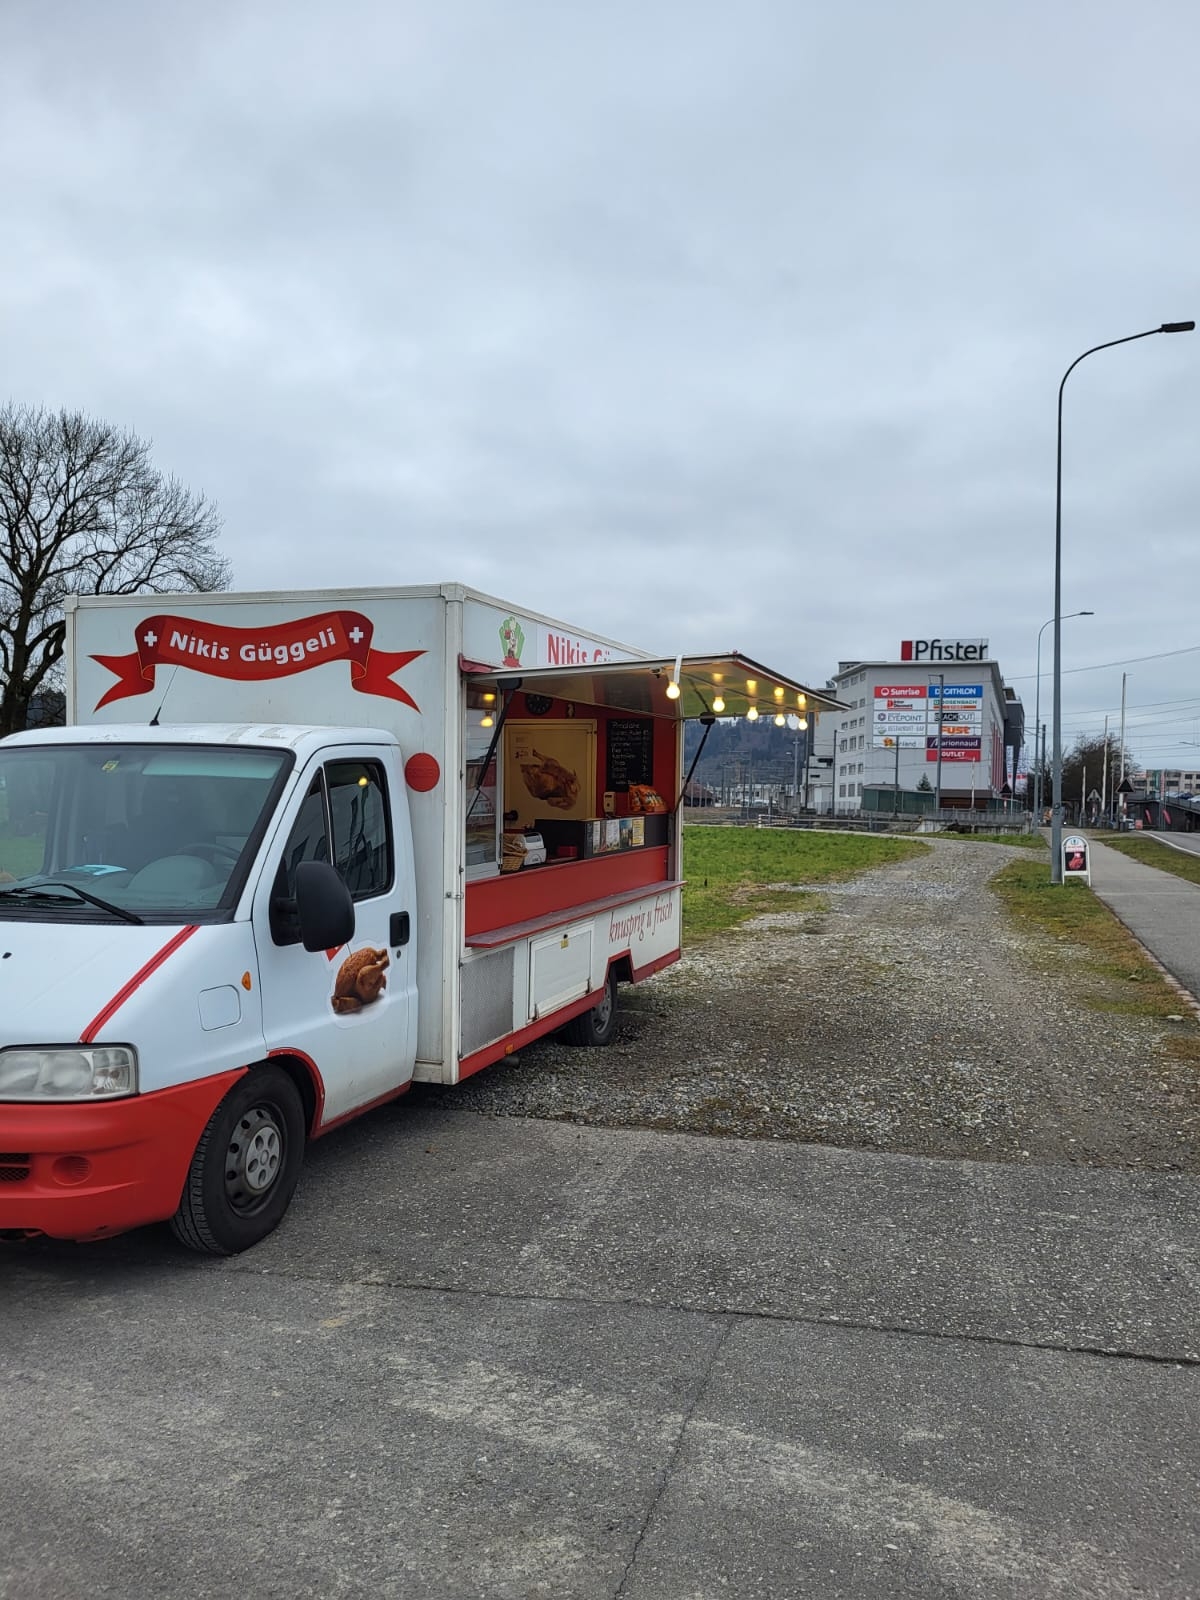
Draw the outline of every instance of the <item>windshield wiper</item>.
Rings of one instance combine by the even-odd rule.
[[[144,919],[131,911],[120,907],[71,883],[53,880],[34,885],[17,885],[0,888],[0,895],[57,901],[64,897],[55,890],[65,890],[77,896],[80,900],[95,906],[124,921],[144,926]]]

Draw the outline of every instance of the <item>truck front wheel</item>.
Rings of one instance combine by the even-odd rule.
[[[179,1207],[170,1223],[175,1236],[188,1247],[206,1254],[231,1255],[251,1247],[272,1231],[284,1215],[298,1180],[305,1140],[304,1111],[300,1096],[289,1075],[276,1065],[254,1068],[234,1086],[212,1115],[194,1153]]]
[[[595,1007],[568,1022],[563,1029],[563,1037],[570,1044],[582,1047],[603,1047],[611,1043],[616,1031],[617,1019],[617,987],[615,974],[610,970],[607,980],[603,999]]]

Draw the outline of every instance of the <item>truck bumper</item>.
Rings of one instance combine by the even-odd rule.
[[[147,1223],[165,1220],[176,1211],[195,1147],[213,1111],[245,1069],[236,1070],[156,1092],[108,1102],[44,1104],[0,1102],[0,1237],[44,1235],[56,1239],[81,1241],[107,1237]]]

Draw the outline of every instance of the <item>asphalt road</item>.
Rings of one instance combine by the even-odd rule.
[[[1200,1183],[1177,1176],[967,1163],[479,1117],[410,1099],[318,1144],[286,1224],[253,1253],[218,1264],[182,1255],[157,1230],[90,1247],[5,1247],[0,1315],[0,1594],[13,1600],[329,1596],[688,1600],[712,1597],[1188,1597],[1200,1596],[1200,1261],[1196,1258]]]
[[[1152,831],[1141,835],[1156,841],[1168,848],[1175,848],[1183,850],[1190,854],[1200,855],[1200,832],[1159,833]]]

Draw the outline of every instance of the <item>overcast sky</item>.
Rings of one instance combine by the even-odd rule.
[[[1087,346],[1200,313],[1200,8],[1191,0],[944,0],[396,0],[168,5],[149,0],[3,0],[0,124],[4,155],[2,399],[84,409],[153,439],[156,462],[219,503],[239,589],[460,580],[655,652],[734,647],[817,684],[845,657],[894,659],[905,636],[986,637],[1033,723],[1035,638],[1053,611],[1055,400],[1063,369]],[[1064,734],[1100,730],[1129,672],[1129,748],[1144,764],[1200,766],[1200,334],[1155,338],[1089,358],[1066,388],[1063,609],[1097,614],[1064,623]],[[1052,628],[1044,632],[1042,712],[1049,715]]]

